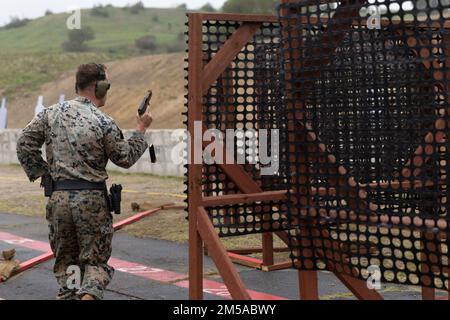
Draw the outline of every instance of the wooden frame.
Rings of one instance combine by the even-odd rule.
[[[249,299],[250,297],[234,267],[232,261],[249,266],[268,270],[278,267],[273,265],[273,238],[271,234],[262,234],[263,249],[257,251],[263,252],[263,260],[255,259],[243,256],[243,253],[252,253],[250,249],[245,249],[239,252],[227,252],[220,240],[212,225],[205,208],[219,205],[234,203],[252,203],[258,201],[277,200],[284,199],[285,191],[269,192],[263,192],[245,171],[238,165],[218,165],[237,186],[243,194],[218,197],[203,197],[201,186],[202,176],[202,164],[189,164],[188,165],[189,223],[189,258],[190,262],[189,267],[190,284],[189,295],[191,299],[203,299],[202,283],[203,279],[203,243],[220,272],[232,297],[236,299]],[[188,60],[189,64],[188,123],[188,130],[192,139],[190,154],[194,155],[194,147],[196,143],[202,145],[201,137],[194,136],[194,121],[202,121],[202,100],[203,96],[226,69],[235,57],[259,29],[263,22],[277,22],[276,17],[272,16],[207,14],[191,13],[189,17],[189,53]],[[220,50],[206,66],[202,66],[202,25],[204,20],[227,20],[243,22],[242,26],[232,35]]]
[[[233,164],[219,165],[220,168],[242,193],[235,195],[226,195],[218,197],[204,197],[202,193],[202,164],[188,164],[189,183],[188,187],[189,201],[190,244],[189,259],[190,290],[189,295],[191,299],[202,299],[203,242],[216,265],[232,297],[236,299],[250,299],[247,290],[231,262],[235,262],[267,271],[287,267],[287,264],[273,265],[273,252],[287,250],[283,248],[273,249],[273,233],[263,233],[262,249],[258,248],[240,249],[226,251],[209,218],[205,208],[229,204],[253,203],[259,201],[285,200],[287,191],[276,191],[264,192],[241,166]],[[233,60],[263,23],[273,23],[279,21],[275,16],[257,15],[190,13],[189,18],[189,67],[188,120],[188,129],[194,140],[190,148],[193,155],[195,140],[200,138],[194,136],[194,121],[202,121],[202,98],[212,84],[216,81],[220,81],[220,77]],[[225,21],[239,21],[241,25],[206,66],[202,66],[202,25],[204,20]],[[336,277],[359,299],[380,300],[381,296],[377,291],[367,289],[366,282],[344,274],[335,273]],[[318,299],[317,271],[298,271],[300,299]],[[424,299],[435,299],[435,290],[424,287],[422,291]],[[242,254],[247,254],[262,251],[264,259],[243,258]],[[284,243],[289,244],[287,232],[281,231],[275,233]],[[355,13],[345,11],[345,5],[338,11],[334,17],[342,15],[348,17]],[[346,28],[359,23],[356,19],[349,19],[348,26],[340,24],[338,28]],[[355,187],[358,183],[349,179],[349,187]],[[347,169],[339,167],[337,171],[344,175]],[[330,153],[327,160],[333,163],[335,158]],[[295,0],[282,0],[281,3],[298,2]],[[325,190],[311,190],[311,195],[315,192],[320,193]],[[450,22],[446,22],[444,28],[450,28]],[[316,137],[312,137],[314,141],[318,141],[319,147],[323,149]],[[364,4],[367,0],[359,0],[360,5]],[[372,209],[371,204],[367,203],[368,208]],[[364,198],[364,191],[360,196]],[[416,151],[421,154],[421,149]],[[425,140],[429,139],[428,135]]]
[[[287,267],[292,262],[273,265],[273,235],[269,233],[263,233],[263,248],[256,250],[263,253],[263,260],[245,258],[234,252],[227,252],[213,226],[205,208],[217,205],[235,203],[252,203],[258,201],[283,200],[287,191],[276,191],[264,192],[239,164],[225,164],[217,165],[238,188],[243,194],[214,197],[204,197],[202,191],[202,164],[188,163],[188,170],[189,252],[189,297],[193,300],[203,299],[203,255],[206,247],[233,299],[251,299],[243,283],[232,262],[237,262],[268,271]],[[226,69],[236,56],[265,22],[278,22],[275,16],[259,15],[217,14],[189,13],[188,17],[189,35],[189,49],[188,60],[189,66],[188,83],[188,129],[191,139],[189,147],[190,154],[194,155],[195,145],[203,145],[202,138],[195,135],[194,125],[195,121],[202,121],[202,102],[203,96]],[[202,27],[205,20],[232,21],[240,21],[241,25],[206,66],[203,66],[203,60],[202,51],[203,39]],[[304,299],[318,299],[317,271],[299,271],[299,283],[300,297]],[[337,275],[349,289],[362,299],[382,299],[381,295],[367,288],[364,281],[347,276]],[[288,232],[280,231],[275,233],[284,243],[289,244]],[[241,249],[238,253],[251,253],[250,249]]]
[[[335,14],[329,23],[332,24],[334,19],[341,17],[349,18],[347,22],[338,24],[336,28],[345,29],[354,25],[360,25],[356,18],[358,11],[356,7],[351,10],[346,10],[345,6],[349,2],[343,2],[337,9]],[[308,139],[316,141],[320,150],[326,154],[326,161],[334,165],[336,157],[330,153],[328,153],[324,144],[320,142],[316,134],[312,133],[308,123],[304,124],[308,131]],[[370,185],[363,185],[356,182],[353,177],[350,177],[347,182],[346,188],[352,189],[357,185],[359,190],[358,195],[364,202],[367,195],[365,188]],[[415,161],[424,153],[423,147],[419,146],[414,154],[419,155],[410,160],[406,165],[402,173],[409,176],[412,173],[410,168],[412,162],[416,165]],[[406,188],[428,186],[419,181],[409,182],[390,181],[388,184],[392,185],[396,184]],[[431,300],[436,298],[435,289],[431,288],[422,287],[422,297],[426,300]],[[446,138],[444,134],[439,136],[429,132],[424,138],[425,143],[430,143],[434,140],[441,142]],[[330,42],[336,45],[330,46],[328,50],[331,51],[335,50],[338,42],[336,35],[331,41],[326,34],[320,41]],[[310,190],[310,194],[319,194],[335,192],[335,188],[332,187],[327,189]],[[359,284],[355,283],[356,286],[350,289],[357,297],[362,299],[361,292],[364,288],[360,288]],[[416,52],[417,57],[422,58],[422,62],[425,68],[429,69],[432,62],[428,61],[425,56],[422,56]],[[439,129],[444,129],[446,124],[442,118],[438,118],[435,123],[435,127]],[[334,274],[345,284],[351,277],[344,275]],[[366,202],[365,206],[370,210],[377,211],[378,207],[371,203]],[[337,172],[343,175],[347,173],[347,169],[342,166],[338,166]],[[437,81],[442,80],[443,75],[436,72],[432,75]],[[307,281],[315,282],[317,280],[312,276],[307,277],[299,276]],[[298,3],[298,0],[281,0],[282,3]],[[423,24],[418,25],[412,24],[413,27],[431,27],[427,23]],[[357,0],[354,4],[363,5],[368,1],[364,0]],[[450,43],[450,36],[444,36],[443,43]],[[444,28],[450,29],[450,21],[444,22]],[[433,23],[432,27],[442,28],[441,23]],[[301,19],[303,23],[315,23],[315,21]],[[450,56],[449,47],[446,47],[445,57]],[[294,77],[286,69],[286,78]],[[317,288],[311,284],[310,288],[313,292]],[[415,169],[414,174],[418,174],[420,167]],[[302,108],[301,104],[294,106],[287,106],[292,107]],[[409,22],[402,22],[402,25],[409,25]],[[295,140],[296,137],[293,135],[288,138]],[[381,221],[389,218],[381,216]],[[306,64],[312,64],[315,62],[307,61]],[[450,77],[450,72],[447,72],[446,77]],[[322,3],[334,2],[325,0]],[[386,25],[386,21],[382,21],[382,25]],[[445,65],[450,64],[447,59]],[[294,66],[299,69],[299,64]],[[450,299],[450,291],[447,298]],[[427,237],[425,232],[423,238]],[[295,34],[295,29],[291,32]],[[443,183],[439,180],[438,184]],[[392,23],[391,20],[387,25]]]

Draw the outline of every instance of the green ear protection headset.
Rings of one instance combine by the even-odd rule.
[[[106,80],[106,74],[104,70],[100,64],[94,63],[96,65],[97,69],[97,76],[95,90],[95,95],[97,99],[103,99],[106,95],[111,86],[110,82]],[[76,93],[78,93],[78,82],[76,85]]]
[[[96,85],[95,90],[95,94],[97,99],[103,99],[106,95],[111,86],[110,82],[106,80],[106,75],[104,70],[99,64],[95,64],[97,67],[98,72]]]

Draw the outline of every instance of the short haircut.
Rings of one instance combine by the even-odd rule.
[[[98,79],[99,73],[98,67],[99,67],[104,71],[106,71],[106,66],[102,64],[90,63],[88,64],[83,64],[79,66],[76,75],[76,91],[83,90],[96,83]]]

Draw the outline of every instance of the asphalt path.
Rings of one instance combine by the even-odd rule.
[[[127,234],[125,229],[114,234],[112,258],[110,262],[116,269],[115,275],[105,295],[106,300],[188,300],[188,246],[163,240],[137,238]],[[47,227],[46,221],[40,218],[4,213],[0,213],[0,251],[15,248],[17,252],[16,257],[19,261],[23,262],[48,252]],[[59,289],[52,273],[53,261],[51,260],[13,277],[6,282],[0,284],[0,299],[11,300],[54,300]],[[297,270],[289,269],[271,272],[264,272],[237,265],[235,266],[254,299],[299,299]],[[205,256],[205,291],[204,298],[208,300],[229,299],[230,295],[210,258]],[[322,299],[355,299],[348,289],[338,281],[334,275],[328,272],[319,272],[319,294]],[[381,292],[385,299],[420,299],[420,288],[391,285],[383,285]]]

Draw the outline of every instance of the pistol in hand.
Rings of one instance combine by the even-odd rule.
[[[141,116],[145,114],[147,110],[150,105],[150,102],[153,95],[152,90],[148,90],[148,92],[146,96],[144,98],[138,109],[138,113],[140,117]],[[149,148],[151,163],[155,163],[157,162],[155,149],[153,144]]]

